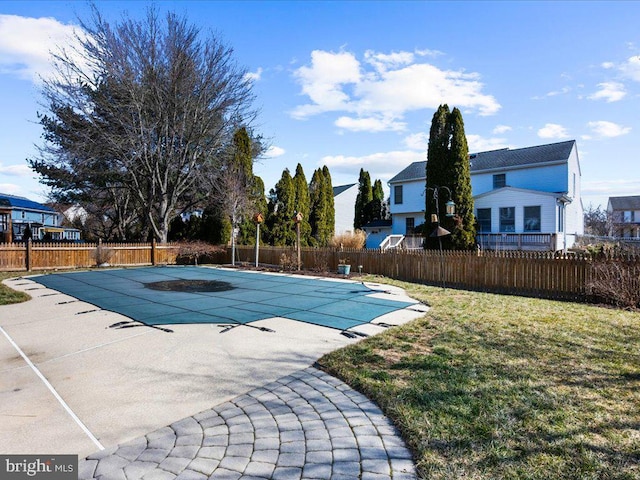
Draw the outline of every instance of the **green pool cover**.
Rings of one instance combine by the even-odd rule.
[[[361,283],[355,283],[295,276],[192,266],[180,267],[176,266],[92,271],[45,275],[33,279],[38,283],[109,311],[116,312],[147,325],[161,325],[195,323],[210,323],[226,325],[246,324],[267,318],[280,317],[342,330],[367,323],[380,316],[409,306],[413,303],[369,297],[373,291]]]

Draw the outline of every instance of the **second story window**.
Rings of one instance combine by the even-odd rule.
[[[394,204],[402,204],[403,202],[403,186],[401,185],[397,185],[395,186],[394,187]]]
[[[493,176],[493,189],[495,189],[502,188],[506,186],[506,174],[496,174],[494,175]]]
[[[635,212],[633,211],[624,211],[623,214],[623,222],[627,223],[631,223],[635,222]]]

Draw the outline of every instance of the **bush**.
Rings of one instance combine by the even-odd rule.
[[[365,247],[366,239],[366,235],[364,231],[357,229],[353,232],[348,232],[338,235],[334,235],[330,243],[331,247],[340,248],[363,249]]]
[[[593,280],[587,285],[597,301],[612,304],[618,307],[628,309],[636,309],[640,308],[640,270],[636,263],[619,258],[620,259],[600,260],[594,265],[593,274]]]
[[[209,264],[214,262],[210,261],[219,253],[224,252],[224,248],[201,241],[187,241],[179,243],[178,251],[178,255],[176,259],[176,264],[193,264],[206,263],[206,260],[210,260]],[[202,262],[203,258],[205,262]]]

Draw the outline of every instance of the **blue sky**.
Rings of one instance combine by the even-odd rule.
[[[425,160],[430,119],[440,102],[461,109],[471,152],[508,147],[517,148],[576,139],[581,163],[583,203],[606,206],[608,196],[640,195],[640,170],[637,157],[640,128],[640,2],[549,2],[430,2],[372,1],[289,2],[155,1],[161,11],[174,10],[202,28],[203,33],[213,32],[234,49],[234,59],[252,75],[259,116],[255,128],[271,142],[268,154],[253,169],[263,177],[268,191],[287,167],[293,172],[300,162],[309,181],[315,169],[326,164],[332,173],[334,186],[356,182],[360,167],[368,171],[385,182],[412,161]],[[60,1],[0,1],[0,192],[21,195],[40,201],[47,192],[28,168],[25,159],[35,155],[41,132],[36,113],[41,110],[38,77],[48,75],[48,51],[64,43],[81,18],[88,18],[89,6],[84,2]],[[131,17],[142,17],[149,2],[97,1],[98,6],[108,19],[118,20],[125,10]]]

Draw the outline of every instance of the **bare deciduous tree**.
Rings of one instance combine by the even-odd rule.
[[[207,195],[204,186],[217,183],[222,158],[238,125],[253,121],[251,84],[245,72],[232,61],[232,50],[212,35],[204,39],[198,29],[172,13],[167,14],[166,21],[160,21],[156,9],[149,9],[146,18],[138,21],[126,18],[112,25],[94,8],[91,23],[81,23],[86,35],[78,38],[80,47],[72,51],[63,51],[56,55],[57,76],[45,82],[43,91],[48,113],[40,117],[46,144],[30,165],[53,190],[53,196],[89,201],[100,194],[106,199],[112,191],[125,190],[141,225],[139,236],[149,230],[160,242],[166,242],[170,221],[177,211]],[[113,211],[120,195],[111,195]]]

